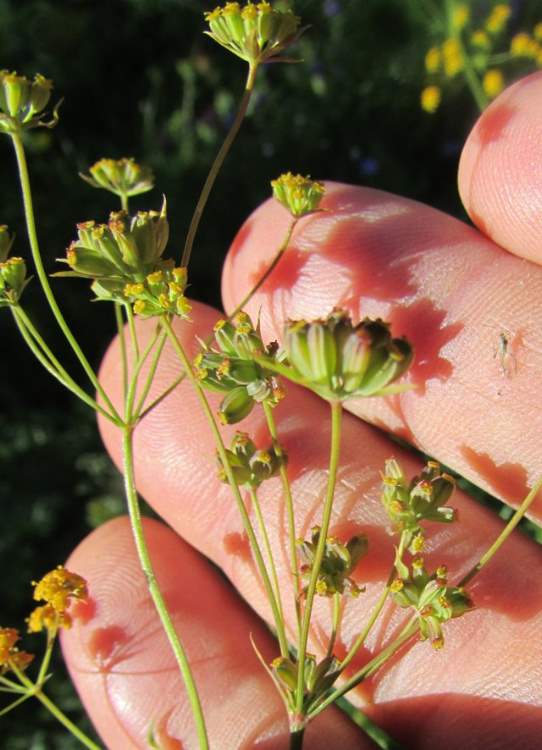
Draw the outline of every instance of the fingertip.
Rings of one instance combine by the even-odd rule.
[[[540,176],[542,157],[542,70],[520,80],[505,90],[482,114],[469,135],[460,158],[458,181],[460,196],[472,221],[482,232],[511,253],[538,263],[542,263],[542,236],[540,232],[540,218],[542,214],[542,183]]]

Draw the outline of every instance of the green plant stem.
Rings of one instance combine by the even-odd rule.
[[[125,402],[125,423],[134,425],[137,420],[139,415],[137,411],[133,408],[137,393],[137,387],[142,368],[160,337],[161,329],[157,325],[154,335],[150,340],[145,348],[135,361],[133,370],[129,384]]]
[[[145,408],[139,415],[140,420],[146,416],[164,400],[169,394],[173,392],[184,379],[184,373],[183,373],[173,381],[171,385],[166,389]]]
[[[483,87],[473,66],[469,55],[461,37],[461,31],[456,28],[453,22],[454,6],[454,0],[446,0],[446,13],[449,37],[455,39],[458,45],[463,62],[463,72],[466,83],[480,112],[483,112],[490,102],[484,91]]]
[[[267,530],[263,516],[257,492],[254,488],[250,487],[249,492],[252,504],[254,508],[264,548],[268,558],[271,575],[270,575],[277,605],[277,608],[280,619],[284,622],[284,618],[281,595],[274,557]]]
[[[25,217],[30,247],[39,280],[48,303],[58,324],[93,386],[100,395],[113,417],[121,423],[120,417],[98,379],[62,314],[52,290],[43,265],[37,234],[29,176],[24,147],[19,133],[13,133],[11,136],[15,151],[18,168],[23,199]]]
[[[303,729],[290,733],[290,739],[289,750],[302,750],[304,737],[304,729]]]
[[[134,366],[137,361],[140,355],[138,338],[135,323],[134,315],[131,305],[126,306],[126,311],[128,326],[129,333],[131,342],[132,350],[134,361]]]
[[[40,363],[57,381],[90,407],[115,424],[122,424],[121,420],[114,417],[105,410],[70,377],[47,346],[42,338],[20,306],[13,306],[11,310],[18,329],[25,342],[33,354]]]
[[[366,625],[357,638],[347,654],[341,662],[341,669],[345,669],[355,656],[364,643],[381,612],[389,595],[390,587],[396,575],[396,569],[394,564],[391,570],[384,588],[376,604]],[[402,560],[406,538],[405,532],[402,532],[397,550],[397,555],[396,559]]]
[[[121,355],[122,373],[123,397],[125,402],[127,396],[128,386],[127,350],[126,345],[125,327],[122,313],[123,305],[117,302],[114,303],[115,311],[115,315]]]
[[[335,592],[333,599],[332,626],[326,657],[332,657],[339,632],[342,618],[342,612],[343,612],[340,592]]]
[[[311,619],[312,609],[318,577],[324,554],[325,547],[331,516],[336,484],[340,452],[342,416],[342,405],[340,401],[334,401],[330,403],[331,413],[331,438],[328,481],[321,526],[320,534],[312,566],[311,575],[307,590],[302,622],[301,638],[298,651],[298,678],[296,694],[296,710],[299,715],[303,715],[303,708],[305,680],[305,662]]]
[[[25,692],[24,694],[5,707],[0,711],[0,717],[5,715],[35,695],[30,692]]]
[[[127,213],[129,213],[129,198],[127,194],[123,193],[119,195],[119,196],[121,204],[121,209]]]
[[[284,499],[286,507],[288,522],[288,530],[290,562],[292,574],[294,578],[294,594],[296,618],[298,634],[298,643],[301,638],[301,613],[300,609],[301,587],[301,582],[297,555],[295,518],[293,498],[285,461],[281,460],[279,472],[282,484]],[[284,458],[284,453],[278,439],[278,433],[272,407],[264,401],[263,406],[269,432],[272,439],[275,452],[279,459]]]
[[[265,282],[277,265],[289,245],[294,230],[300,218],[294,218],[290,223],[287,232],[283,241],[268,267],[256,283],[245,296],[241,302],[236,307],[233,312],[228,315],[228,320],[230,320],[242,310],[254,295],[261,287]]]
[[[334,691],[321,703],[313,710],[308,712],[308,719],[312,720],[327,707],[333,703],[340,697],[372,675],[390,658],[418,631],[418,623],[412,619],[405,626],[397,638],[370,661],[350,679]]]
[[[517,526],[542,488],[542,476],[535,484],[504,528],[495,541],[484,554],[479,561],[461,580],[458,584],[459,588],[467,585],[493,557]]]
[[[94,742],[62,712],[54,702],[40,690],[36,690],[35,696],[60,723],[83,745],[91,750],[101,750],[100,746]]]
[[[147,581],[148,589],[183,678],[197,731],[200,750],[208,750],[209,746],[206,727],[200,700],[187,657],[168,610],[154,572],[143,530],[139,502],[135,485],[133,457],[133,427],[127,425],[123,431],[123,458],[125,491],[132,530],[140,565]],[[127,414],[127,423],[131,415]]]
[[[289,653],[288,643],[286,638],[284,621],[280,617],[272,586],[268,575],[257,539],[226,453],[225,446],[208,401],[201,385],[194,374],[191,364],[172,327],[170,321],[165,317],[161,317],[162,324],[187,376],[195,389],[197,396],[212,432],[220,459],[235,499],[242,521],[244,529],[248,537],[257,567],[263,583],[272,611],[282,657],[287,657]]]
[[[143,388],[137,405],[135,409],[135,414],[138,419],[142,412],[144,405],[153,382],[160,358],[165,344],[166,338],[164,331],[160,329],[160,334],[157,340],[157,345],[153,355],[145,383]]]
[[[46,679],[47,671],[49,667],[54,645],[56,639],[56,635],[52,637],[47,630],[47,641],[46,648],[40,667],[37,679],[36,684],[41,687]]]
[[[21,683],[27,690],[30,696],[34,695],[61,724],[80,742],[90,750],[101,750],[100,746],[95,743],[78,727],[68,718],[50,698],[43,693],[39,684],[35,684],[20,670],[15,666],[11,664],[11,668]]]
[[[246,114],[253,91],[257,69],[257,65],[250,65],[246,81],[245,88],[236,116],[212,165],[198,200],[188,231],[180,265],[184,267],[188,266],[198,228],[207,202],[215,181],[229,151],[238,133],[243,120]]]

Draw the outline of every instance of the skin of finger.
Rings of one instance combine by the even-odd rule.
[[[530,740],[540,730],[542,695],[542,658],[535,647],[542,618],[540,610],[542,587],[540,548],[518,535],[509,541],[506,553],[497,557],[471,586],[478,609],[446,626],[446,648],[436,654],[427,643],[417,643],[352,697],[405,743],[416,733],[427,727],[416,748],[435,747],[431,743],[444,741],[450,750],[465,747],[463,735],[456,745],[452,734],[459,702],[469,707],[473,700],[480,702],[470,733],[488,748],[502,748],[503,726],[501,707],[510,705],[531,713],[519,728],[512,720],[507,729]],[[176,531],[217,563],[256,611],[271,619],[229,488],[217,481],[212,438],[189,384],[185,382],[144,421],[135,433],[136,478],[140,492]],[[363,626],[388,574],[394,557],[393,542],[379,499],[380,475],[385,460],[394,454],[401,461],[408,476],[418,471],[421,465],[373,428],[350,415],[345,415],[340,474],[331,532],[344,540],[354,533],[367,533],[371,552],[361,565],[357,580],[368,587],[362,597],[348,602],[337,652],[343,654]],[[280,437],[289,455],[288,469],[294,491],[298,536],[306,537],[319,520],[326,487],[329,433],[327,405],[311,394],[289,386],[287,399],[275,410]],[[459,494],[453,505],[459,509],[460,524],[432,527],[425,561],[430,570],[444,563],[450,569],[450,583],[456,581],[476,562],[503,526],[494,516]],[[294,630],[285,516],[279,481],[274,479],[261,489],[261,501],[275,554],[291,634]],[[388,606],[380,623],[369,638],[357,661],[359,667],[393,637],[405,616]],[[196,352],[195,335],[203,338],[216,319],[216,312],[195,304],[193,326],[179,328],[181,338],[192,353]],[[105,359],[100,377],[115,402],[120,400],[120,370],[117,343],[113,344]],[[330,620],[329,601],[318,599],[310,649],[320,653],[325,649]],[[255,412],[239,426],[254,436],[258,445],[269,443],[260,413]],[[163,389],[179,372],[168,349],[154,387]],[[120,464],[120,444],[114,428],[101,422],[102,434],[113,459]],[[435,722],[432,706],[439,696],[446,696]],[[141,327],[141,336],[148,335],[148,326]],[[413,720],[425,716],[423,725]]]
[[[538,263],[542,263],[542,236],[540,230],[542,211],[542,182],[540,178],[540,166],[542,162],[542,72],[539,71],[519,81],[504,91],[483,113],[469,135],[462,153],[459,168],[459,189],[463,203],[470,217],[483,233],[512,253]]]
[[[66,564],[88,580],[90,603],[74,606],[74,627],[63,633],[62,644],[69,671],[87,710],[106,746],[111,750],[142,750],[148,748],[147,738],[151,725],[160,750],[188,750],[199,747],[182,682],[169,646],[165,638],[139,566],[128,520],[121,517],[99,528],[80,544]],[[187,649],[205,713],[211,747],[226,750],[280,750],[289,744],[285,708],[251,648],[249,634],[268,660],[273,652],[268,632],[218,573],[196,552],[163,524],[146,520],[145,531],[158,578],[172,617]],[[307,732],[307,748],[327,750],[335,740],[344,748],[369,748],[369,744],[341,713],[333,710]]]
[[[336,306],[347,310],[356,321],[366,316],[389,320],[393,336],[406,335],[415,348],[415,360],[404,380],[414,387],[408,392],[388,398],[347,400],[347,410],[406,440],[509,504],[517,505],[542,474],[542,411],[532,405],[540,403],[542,360],[542,268],[505,252],[467,225],[427,206],[376,190],[328,183],[322,211],[301,220],[282,259],[245,309],[260,320],[264,340],[281,339],[285,320],[314,319],[327,315]],[[243,226],[233,244],[224,267],[222,288],[225,310],[231,311],[265,271],[285,236],[290,220],[287,210],[271,199],[258,208]],[[532,508],[532,518],[542,519],[542,501]]]

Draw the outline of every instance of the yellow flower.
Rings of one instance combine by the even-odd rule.
[[[67,612],[59,612],[50,604],[46,604],[35,608],[27,619],[28,632],[33,633],[41,632],[44,628],[54,634],[59,628],[63,628],[67,629],[71,627],[72,623],[72,618]]]
[[[468,22],[470,17],[470,11],[468,5],[465,3],[460,3],[453,9],[452,16],[452,24],[454,29],[459,30],[463,29]]]
[[[15,644],[19,641],[20,637],[19,632],[13,628],[0,628],[0,675],[14,668],[23,670],[30,664],[34,657],[32,654],[23,651],[19,651]]]
[[[495,6],[486,20],[485,27],[488,32],[494,34],[500,33],[504,29],[511,14],[511,9],[509,4],[501,3]]]
[[[533,30],[533,34],[534,38],[540,42],[542,42],[542,22],[538,22],[535,26]]]
[[[478,30],[473,32],[470,40],[472,45],[481,49],[485,50],[489,49],[490,45],[490,40],[486,32],[482,30]]]
[[[16,643],[20,638],[19,632],[13,628],[0,628],[0,667],[5,665],[8,661]]]
[[[483,88],[487,96],[491,99],[495,98],[504,88],[504,79],[501,71],[494,69],[490,69],[485,74],[483,78]]]
[[[34,598],[36,601],[43,600],[49,604],[59,613],[63,613],[69,604],[69,600],[73,598],[83,600],[87,598],[88,594],[86,582],[82,577],[69,571],[60,565],[54,570],[46,574],[39,582],[35,583]]]
[[[454,38],[449,38],[442,44],[442,51],[444,63],[444,69],[446,76],[452,78],[463,69],[463,57],[460,45],[458,40]]]
[[[536,58],[538,50],[538,46],[535,40],[528,34],[524,32],[522,32],[515,35],[512,39],[510,45],[510,51],[513,56],[518,57],[527,57]]]
[[[435,73],[439,70],[441,63],[441,53],[439,47],[431,47],[427,52],[425,58],[425,67],[427,72],[431,74]]]
[[[441,91],[439,87],[434,85],[432,85],[423,89],[421,96],[421,106],[423,110],[429,113],[434,113],[440,105],[441,97]]]

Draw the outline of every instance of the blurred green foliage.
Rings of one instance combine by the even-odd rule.
[[[179,253],[195,201],[212,159],[232,119],[245,76],[245,67],[202,35],[202,12],[215,4],[196,0],[0,0],[0,66],[31,75],[37,70],[55,81],[54,97],[64,97],[58,128],[26,136],[42,247],[50,270],[73,238],[75,222],[91,219],[102,220],[114,206],[106,194],[89,188],[76,176],[99,158],[132,156],[155,169],[158,189],[131,202],[135,208],[158,208],[164,192],[168,197],[173,249]],[[315,177],[362,184],[397,192],[463,216],[454,184],[460,147],[477,114],[468,92],[460,91],[431,118],[419,109],[424,52],[432,43],[423,0],[299,0],[294,8],[311,27],[293,52],[304,62],[294,65],[271,65],[260,71],[257,90],[249,115],[212,196],[195,247],[190,277],[192,297],[218,305],[220,269],[225,252],[242,221],[270,193],[269,181],[285,170],[307,173]],[[92,417],[38,368],[19,341],[6,310],[2,313],[3,366],[0,370],[0,499],[5,512],[0,551],[3,570],[0,619],[3,626],[20,625],[30,606],[30,580],[62,560],[91,527],[122,510],[119,478],[102,451]],[[98,363],[114,327],[109,306],[87,304],[90,295],[86,283],[53,281],[92,361]],[[2,718],[2,747],[6,750],[71,750],[77,744],[33,707]],[[27,253],[14,159],[7,137],[0,141],[1,221],[17,231],[15,254]],[[26,301],[49,341],[68,362],[72,361],[35,289],[27,289]],[[513,3],[512,29],[537,20],[538,0]],[[66,683],[55,680],[63,707],[69,712],[76,702]]]

